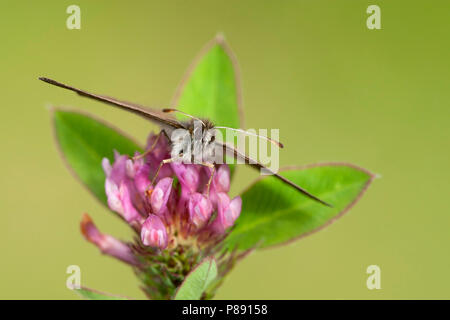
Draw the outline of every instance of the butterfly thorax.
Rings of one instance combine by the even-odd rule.
[[[171,158],[177,158],[179,162],[186,163],[212,163],[214,154],[215,131],[215,127],[213,123],[206,119],[196,120],[198,119],[193,119],[182,123],[184,129],[176,129],[171,139],[172,149]]]
[[[193,133],[195,128],[199,126],[200,125],[201,126],[203,131],[210,130],[208,129],[212,129],[215,127],[213,123],[210,120],[206,119],[200,119],[201,121],[194,119],[190,119],[192,120],[181,122],[181,123],[185,129],[189,131],[192,135]]]

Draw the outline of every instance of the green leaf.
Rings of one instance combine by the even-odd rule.
[[[106,197],[104,187],[105,179],[105,175],[102,168],[101,162],[104,157],[110,158],[111,163],[114,159],[113,151],[116,150],[121,154],[133,155],[135,151],[142,152],[142,149],[133,141],[109,126],[87,115],[77,112],[58,109],[54,109],[53,114],[54,126],[56,139],[62,155],[68,166],[75,175],[100,201],[106,204]]]
[[[178,289],[174,299],[177,300],[199,300],[204,292],[217,276],[217,268],[216,261],[212,258],[207,258],[202,262],[193,270],[187,275],[184,281]]]
[[[258,181],[242,194],[243,205],[241,214],[236,223],[235,227],[227,238],[227,248],[245,250],[255,247],[262,248],[282,244],[310,234],[333,222],[354,205],[364,192],[374,177],[370,172],[352,165],[344,164],[321,164],[300,168],[294,168],[281,173],[282,175],[303,187],[321,199],[333,205],[332,209],[307,198],[294,189],[284,184],[272,176],[266,177]]]
[[[95,290],[82,287],[78,289],[73,289],[75,292],[85,299],[90,300],[130,300],[124,297],[118,296],[100,292]]]
[[[222,36],[217,36],[214,40],[209,43],[201,52],[190,67],[177,91],[172,103],[172,105],[187,113],[197,117],[206,118],[210,120],[217,125],[238,128],[243,125],[240,115],[241,105],[241,92],[239,76],[237,68],[237,63],[231,50],[226,43]],[[186,119],[186,117],[181,116],[180,119]]]
[[[225,126],[233,128],[244,128],[242,105],[240,77],[237,60],[222,35],[217,35],[212,41],[207,44],[190,66],[181,83],[172,101],[172,105],[182,111],[197,117],[208,119],[218,126]],[[232,177],[236,166],[230,158],[227,162],[229,164]],[[226,137],[225,130],[221,129],[224,142]],[[186,120],[186,116],[177,115],[180,120]]]

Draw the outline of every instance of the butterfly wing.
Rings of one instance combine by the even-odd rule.
[[[157,112],[148,110],[148,109],[136,104],[118,100],[114,98],[96,94],[67,85],[45,77],[41,77],[38,79],[48,83],[75,92],[80,95],[86,97],[109,104],[127,111],[134,113],[152,121],[161,126],[172,129],[185,128],[182,124],[173,119],[167,118]],[[286,178],[274,172],[268,168],[232,147],[220,142],[215,142],[218,147],[223,149],[224,153],[234,157],[236,159],[243,160],[245,163],[258,170],[263,169],[285,183],[291,186],[306,196],[331,208],[331,205],[318,198]]]
[[[280,180],[284,183],[294,188],[309,198],[329,207],[333,206],[315,196],[303,188],[299,186],[293,182],[273,171],[268,168],[262,164],[251,158],[245,154],[242,153],[233,147],[230,146],[225,143],[220,142],[216,141],[216,146],[223,149],[223,153],[245,162],[248,165],[258,170],[263,169]]]
[[[122,109],[136,114],[154,122],[161,126],[168,127],[172,129],[183,128],[183,126],[177,121],[166,116],[156,111],[152,111],[137,104],[127,102],[123,101],[110,97],[96,94],[67,85],[45,77],[40,77],[39,80],[41,80],[52,85],[60,87],[75,92],[80,95],[86,97],[109,104]]]

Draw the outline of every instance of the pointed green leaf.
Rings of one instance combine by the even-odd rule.
[[[101,162],[104,157],[114,160],[114,150],[116,150],[121,154],[133,155],[136,150],[142,152],[142,149],[134,142],[110,126],[103,123],[87,115],[78,112],[56,109],[53,113],[55,136],[62,155],[68,166],[75,175],[100,201],[106,204],[106,197],[104,189],[105,177],[102,167]]]
[[[240,77],[237,60],[222,35],[218,35],[209,43],[204,48],[190,66],[181,83],[172,101],[173,106],[187,113],[200,118],[208,119],[218,126],[225,126],[233,128],[244,128],[242,105],[242,99]],[[230,165],[231,174],[233,177],[235,166],[232,161],[226,160]],[[178,115],[180,120],[186,120],[186,116]],[[225,130],[221,130],[225,141]]]
[[[238,128],[243,125],[240,115],[241,103],[241,91],[236,61],[233,54],[228,46],[222,36],[217,36],[212,42],[208,44],[193,63],[189,69],[177,91],[172,103],[176,107],[185,112],[194,116],[208,119],[217,125]],[[186,119],[184,116],[180,119]]]
[[[204,292],[217,276],[217,268],[216,261],[211,258],[207,258],[202,262],[192,271],[186,277],[184,281],[178,289],[174,299],[177,300],[199,300]]]
[[[348,210],[362,195],[374,177],[370,172],[352,165],[344,164],[320,164],[286,171],[281,174],[325,201],[333,205],[332,209],[307,198],[294,189],[284,184],[273,177],[266,177],[258,181],[242,194],[243,205],[241,214],[236,223],[235,227],[226,240],[228,249],[236,248],[244,250],[257,246],[260,248],[282,244],[312,233],[331,223]]]
[[[123,297],[100,292],[95,290],[82,287],[78,289],[73,289],[74,291],[82,297],[87,300],[128,300],[127,298]]]

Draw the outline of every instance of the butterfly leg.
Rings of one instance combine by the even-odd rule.
[[[152,180],[151,186],[152,185],[154,185],[156,181],[156,179],[163,165],[173,162],[174,160],[173,158],[169,158],[169,159],[162,160]]]
[[[153,151],[157,144],[163,132],[164,133],[166,132],[163,130],[161,130],[158,134],[155,140],[149,149],[147,149],[144,153],[139,155],[132,158],[133,161],[138,160],[145,157],[150,153]]]
[[[210,177],[206,186],[206,197],[209,198],[210,187],[214,176],[216,171],[216,168],[214,164],[208,163],[201,163],[201,165],[209,167],[211,169],[212,169]]]
[[[216,171],[216,168],[214,164],[208,163],[201,163],[199,164],[209,168],[212,169],[210,177],[207,183],[206,196],[209,197],[209,193],[211,184]],[[155,185],[156,179],[163,165],[170,163],[171,163],[176,159],[172,158],[170,158],[168,159],[162,160],[152,180],[151,185]]]

